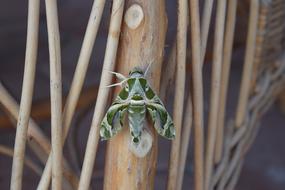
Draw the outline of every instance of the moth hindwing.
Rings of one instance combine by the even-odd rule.
[[[100,136],[105,140],[109,139],[116,134],[122,129],[124,121],[125,116],[127,116],[127,120],[130,128],[130,132],[132,139],[133,143],[139,143],[144,126],[147,112],[152,120],[152,121],[157,132],[162,136],[168,139],[173,139],[175,136],[175,130],[173,122],[169,114],[161,101],[151,88],[145,78],[142,69],[136,68],[130,72],[128,78],[126,78],[120,83],[123,87],[119,94],[108,110],[103,119],[101,123],[100,132]]]

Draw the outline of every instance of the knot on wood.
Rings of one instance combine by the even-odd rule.
[[[125,14],[124,20],[128,27],[132,29],[136,29],[141,23],[144,17],[144,14],[141,6],[137,4],[132,4],[127,10]]]

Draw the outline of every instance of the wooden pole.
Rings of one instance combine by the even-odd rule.
[[[29,3],[28,19],[27,40],[26,49],[25,66],[23,83],[21,101],[18,120],[17,124],[17,128],[14,148],[14,152],[12,170],[11,183],[10,188],[14,190],[18,190],[22,189],[22,178],[24,161],[25,153],[26,142],[28,130],[28,126],[30,115],[33,94],[35,73],[37,53],[38,47],[38,34],[39,20],[40,4],[39,0],[30,0]]]
[[[120,42],[120,49],[117,60],[119,72],[126,74],[136,66],[144,68],[149,64],[152,63],[148,76],[148,80],[154,90],[158,93],[160,82],[160,72],[163,55],[166,30],[166,24],[165,5],[163,0],[128,0],[126,4],[126,12],[124,22],[122,26],[122,34]],[[153,143],[150,151],[144,158],[139,158],[132,153],[129,149],[129,130],[127,125],[124,126],[123,130],[111,139],[108,145],[105,169],[104,189],[108,190],[112,189],[123,190],[127,189],[132,190],[153,189],[157,151],[157,135],[152,126],[148,124],[147,128],[151,129]]]

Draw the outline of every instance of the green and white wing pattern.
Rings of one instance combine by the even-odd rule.
[[[109,139],[116,134],[122,129],[123,125],[123,119],[125,114],[127,110],[127,108],[126,104],[120,103],[119,104],[116,100],[110,107],[107,112],[103,119],[102,123],[101,121],[100,135],[104,141]]]
[[[168,139],[174,139],[175,137],[175,130],[173,122],[170,115],[169,114],[165,108],[163,104],[157,95],[154,95],[147,105],[147,109],[150,114],[151,118],[154,123],[154,126],[157,132],[162,136]]]
[[[111,105],[102,121],[100,131],[100,135],[104,141],[105,140],[109,139],[116,134],[121,130],[123,126],[124,117],[128,111],[129,124],[131,128],[131,134],[133,134],[134,139],[138,139],[136,143],[139,143],[141,133],[143,126],[142,122],[145,118],[146,109],[150,115],[155,127],[156,131],[162,136],[168,139],[174,139],[175,135],[175,128],[171,117],[164,106],[162,102],[159,98],[150,87],[146,79],[145,79],[142,71],[134,69],[130,74],[129,78],[124,79],[125,84],[121,91],[112,105]],[[118,85],[124,84],[122,82],[115,85]]]

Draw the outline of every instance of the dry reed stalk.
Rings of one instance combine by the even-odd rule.
[[[246,113],[246,109],[251,88],[251,84],[252,74],[254,63],[256,41],[257,27],[259,11],[259,1],[257,0],[251,0],[250,3],[250,10],[248,30],[246,48],[245,59],[243,69],[241,85],[236,115],[235,121],[235,125],[237,128],[241,127],[244,121]]]
[[[177,62],[176,67],[175,90],[174,98],[173,113],[173,120],[176,130],[176,134],[175,138],[172,142],[171,150],[170,155],[169,172],[168,179],[168,185],[167,189],[170,190],[176,189],[178,181],[178,176],[180,156],[181,134],[183,116],[184,106],[185,87],[186,73],[186,60],[187,38],[188,12],[188,0],[178,0],[178,13],[177,36],[177,48],[176,52],[177,52],[176,58]]]
[[[176,39],[171,48],[170,54],[168,60],[167,58],[165,69],[162,69],[161,83],[160,88],[160,97],[163,102],[165,102],[167,99],[168,94],[170,93],[171,89],[170,87],[172,87],[174,83],[175,79],[176,64],[174,63],[176,62],[177,46]]]
[[[205,57],[207,46],[208,36],[211,20],[212,15],[213,3],[214,0],[205,0],[204,3],[202,19],[201,34],[201,61],[202,65],[203,65]]]
[[[61,69],[61,59],[60,38],[58,21],[57,4],[57,0],[45,0],[46,8],[47,25],[48,33],[49,52],[50,66],[50,85],[51,107],[51,139],[52,151],[51,149],[52,155],[52,190],[61,190],[62,188],[62,142],[62,92]]]
[[[154,90],[158,93],[160,84],[161,64],[162,64],[165,41],[166,30],[167,26],[165,10],[165,5],[163,0],[130,0],[126,3],[127,7],[124,23],[122,26],[122,34],[120,41],[120,51],[117,58],[118,66],[118,72],[126,74],[136,66],[144,69],[148,64],[152,64],[147,76],[148,81]],[[126,121],[124,127],[119,133],[110,140],[108,144],[105,168],[104,189],[116,189],[120,190],[131,189],[141,190],[144,189],[153,189],[157,151],[157,134],[154,130],[153,125],[146,121],[145,129],[150,133],[152,140],[152,146],[148,153],[143,157],[139,158],[132,153],[129,148],[130,144],[130,134],[128,124]],[[135,27],[130,27],[132,23],[137,23]]]
[[[219,104],[220,104],[219,109],[217,134],[215,150],[215,159],[214,157],[215,163],[221,162],[220,161],[222,157],[223,145],[224,134],[225,120],[225,115],[227,96],[229,78],[231,62],[232,52],[234,37],[235,24],[236,18],[237,0],[230,0],[232,1],[228,1],[227,17],[225,32],[225,36],[223,54],[222,76],[221,83],[221,88]]]
[[[43,164],[45,164],[47,160],[48,155],[50,152],[50,143],[48,139],[45,135],[41,130],[40,128],[32,118],[30,118],[29,123],[29,125],[27,135],[27,142],[31,149],[40,160]],[[0,104],[4,107],[4,111],[6,111],[13,121],[17,119],[18,118],[19,110],[19,106],[17,103],[5,88],[0,81]],[[65,168],[64,173],[67,180],[74,186],[76,186],[76,178],[75,174],[71,171],[66,160],[63,160]]]
[[[82,170],[80,178],[79,187],[78,189],[84,190],[89,188],[94,164],[97,151],[99,136],[99,125],[104,113],[108,98],[109,89],[104,88],[112,82],[112,75],[106,71],[112,71],[114,70],[117,51],[120,32],[121,23],[123,15],[124,5],[124,0],[116,0],[113,1],[111,17],[109,32],[104,60],[102,74],[95,108],[88,139],[86,149]]]
[[[240,164],[239,162],[234,172],[231,177],[231,178],[225,188],[226,190],[230,190],[234,189],[238,181],[240,174],[243,164],[243,159],[241,162],[240,160]]]
[[[42,100],[34,102],[33,103],[32,105],[30,117],[34,119],[34,120],[38,122],[45,121],[49,119],[50,119],[51,110],[50,109],[50,100],[51,99],[47,98]],[[78,100],[78,103],[76,107],[76,110],[86,109],[88,107],[93,103],[96,101],[97,94],[98,90],[98,86],[93,86],[93,85],[83,90]],[[13,128],[17,119],[18,118],[12,120],[5,115],[4,114],[0,114],[0,128]],[[67,96],[63,98],[63,104],[67,103],[66,102]]]
[[[102,16],[105,4],[105,0],[94,0],[87,27],[78,61],[75,72],[70,89],[66,102],[63,113],[63,133],[62,146],[66,139],[76,107],[86,74],[93,48],[98,31]],[[43,190],[47,189],[49,185],[51,176],[51,159],[48,159],[46,164],[45,169],[37,189]]]
[[[103,10],[104,10],[105,0],[95,0],[91,12],[86,31],[78,60],[71,86],[66,102],[64,109],[63,116],[64,137],[63,144],[67,136],[70,126],[76,107],[84,81],[89,63],[95,41],[98,31],[102,16]]]
[[[32,148],[35,153],[40,159],[44,164],[47,156],[43,154],[43,152],[47,154],[49,153],[50,149],[50,143],[48,139],[40,129],[40,128],[33,119],[29,119],[29,125],[27,133],[27,140],[30,146],[39,147],[40,147],[41,151],[38,151]],[[0,81],[0,103],[4,108],[7,113],[14,119],[18,118],[19,112],[19,106],[7,90],[2,84]]]
[[[226,0],[218,0],[217,5],[216,22],[214,38],[214,47],[213,60],[212,73],[211,84],[210,105],[208,125],[207,140],[206,148],[205,167],[205,189],[209,189],[212,174],[214,157],[214,153],[216,138],[219,112],[218,111],[220,106],[219,102],[220,98],[221,80],[222,68],[223,46],[224,32],[224,28],[226,12]]]
[[[202,70],[201,47],[200,29],[199,6],[199,0],[190,0],[190,8],[191,28],[192,60],[192,70],[193,92],[193,112],[194,142],[194,182],[195,190],[204,190],[204,181],[203,183],[204,175],[204,140],[203,107],[203,85]]]
[[[22,159],[24,159],[24,164],[28,167],[39,176],[41,175],[42,171],[41,167],[33,162],[30,158],[26,157]],[[5,156],[12,157],[13,159],[14,151],[12,148],[7,147],[3,145],[0,145],[0,154],[7,155]]]
[[[180,159],[179,163],[180,163],[179,167],[178,176],[177,188],[175,189],[181,190],[183,185],[184,173],[186,162],[187,157],[187,153],[189,145],[190,138],[192,126],[193,119],[193,115],[192,100],[191,94],[190,92],[187,98],[187,102],[185,110],[183,123],[181,147],[180,150]]]
[[[26,48],[24,76],[22,88],[21,102],[19,112],[15,142],[12,169],[12,173],[10,187],[13,190],[18,190],[22,189],[22,180],[25,152],[27,136],[28,126],[30,116],[31,106],[33,94],[35,73],[36,61],[37,58],[38,40],[39,14],[40,10],[40,4],[39,0],[30,0],[28,7],[28,16],[27,39]]]

